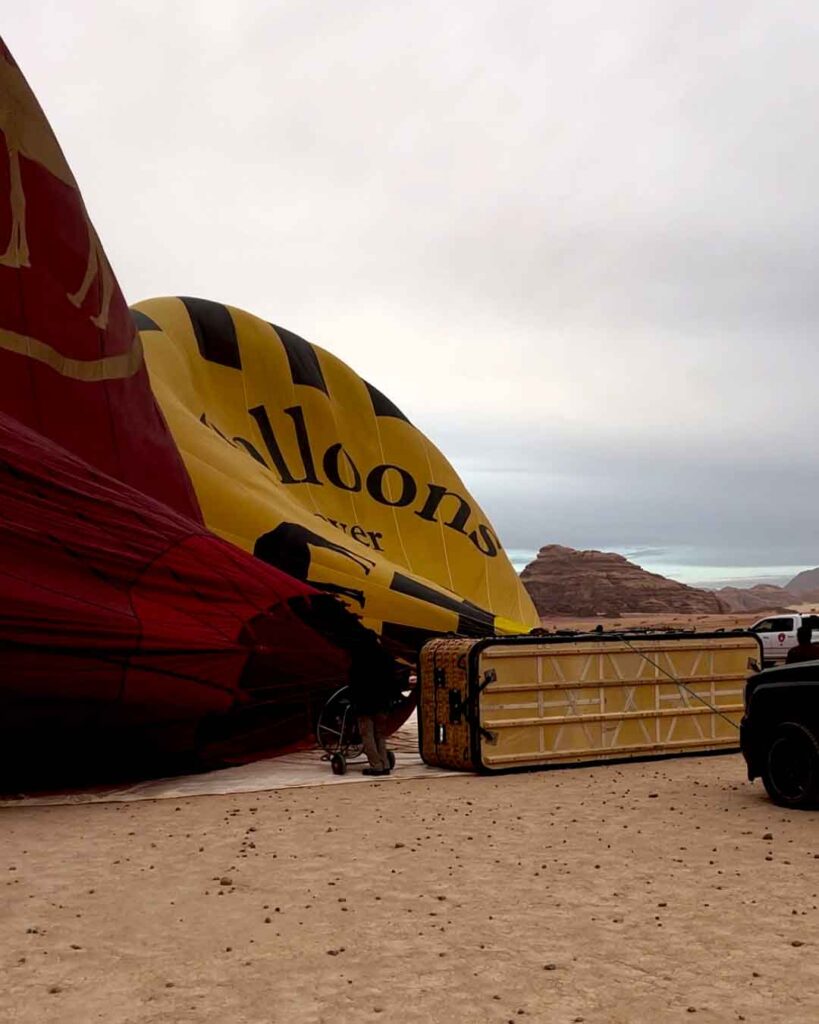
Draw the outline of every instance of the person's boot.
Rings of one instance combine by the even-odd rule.
[[[389,768],[381,768],[367,767],[362,770],[362,774],[368,776],[387,776],[391,773]]]

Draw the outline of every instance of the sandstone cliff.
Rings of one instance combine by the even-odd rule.
[[[773,585],[761,584],[748,588],[724,587],[714,592],[727,611],[732,612],[763,612],[783,610],[802,599],[786,588]]]
[[[668,612],[718,614],[724,610],[719,598],[712,592],[697,589],[646,571],[619,554],[592,550],[580,551],[551,543],[540,549],[535,560],[522,571],[521,578],[541,615],[562,614],[578,616],[617,615],[627,612],[663,613]]]
[[[786,585],[786,589],[796,596],[801,600],[808,601],[819,599],[819,568],[815,568],[800,573],[795,577]]]

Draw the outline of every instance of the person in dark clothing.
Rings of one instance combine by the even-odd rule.
[[[395,686],[395,662],[380,645],[374,633],[367,632],[372,637],[358,637],[352,647],[349,680],[351,700],[356,713],[363,747],[370,766],[363,770],[363,774],[376,776],[389,775],[391,769],[386,742],[387,714]]]
[[[369,763],[363,774],[375,776],[389,776],[391,768],[386,742],[387,713],[399,687],[396,662],[382,646],[377,635],[363,625],[359,616],[353,613],[336,597],[318,593],[309,597],[292,599],[290,603],[295,613],[333,643],[350,655],[348,682],[351,702],[356,713],[363,747]]]
[[[797,646],[790,649],[786,657],[786,663],[795,663],[809,661],[819,660],[819,644],[812,642],[812,627],[809,625],[802,625],[797,630]]]

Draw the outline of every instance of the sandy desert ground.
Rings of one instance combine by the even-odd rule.
[[[411,1022],[641,1022],[690,1021],[806,1022],[819,1020],[819,816],[782,811],[768,802],[759,784],[747,784],[739,755],[489,777],[462,776],[139,803],[52,807],[16,807],[0,811],[0,952],[3,974],[0,1017],[4,1024],[147,1024],[378,1021]]]
[[[573,629],[588,631],[599,625],[606,631],[640,628],[663,629],[695,629],[700,632],[724,629],[747,628],[766,614],[756,613],[705,614],[661,613],[654,614],[636,613],[626,613],[613,617],[588,617],[552,616],[541,618],[542,627],[550,630]]]
[[[0,808],[0,1023],[5,1024],[261,1024],[363,1021],[633,1024],[681,1021],[816,1022],[819,1016],[819,814],[786,812],[769,803],[759,783],[749,784],[737,754],[490,777],[450,776],[144,802]],[[605,628],[667,624],[710,629],[749,624],[749,616],[657,617],[623,616]],[[552,628],[591,628],[599,621],[556,619],[543,623]]]
[[[590,630],[601,624],[606,631],[640,628],[663,629],[695,629],[700,632],[740,628],[745,629],[766,616],[776,613],[759,611],[713,614],[659,613],[655,614],[637,613],[624,613],[617,616],[593,617],[549,616],[541,619],[542,627],[551,630],[569,629]],[[814,603],[794,603],[789,606],[794,612],[809,613],[819,611]]]

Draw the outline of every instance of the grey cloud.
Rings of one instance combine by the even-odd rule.
[[[508,545],[531,548],[552,539],[587,546],[694,546],[720,563],[819,562],[811,442],[819,429],[814,366],[819,320],[817,267],[819,147],[813,132],[819,92],[819,10],[806,0],[698,0],[660,4],[590,0],[397,4],[191,0],[188,4],[47,0],[6,11],[5,35],[61,139],[111,260],[130,300],[167,293],[199,294],[241,305],[324,345],[365,373],[438,442],[494,517]]]
[[[728,455],[699,448],[667,459],[659,445],[651,455],[644,450],[558,446],[559,456],[532,457],[529,466],[504,475],[461,467],[467,484],[479,496],[509,547],[536,548],[552,541],[578,547],[631,549],[636,557],[655,557],[674,549],[669,561],[703,564],[750,566],[814,564],[819,553],[819,483],[815,474],[813,453],[809,447],[755,456],[752,449],[741,463]]]

